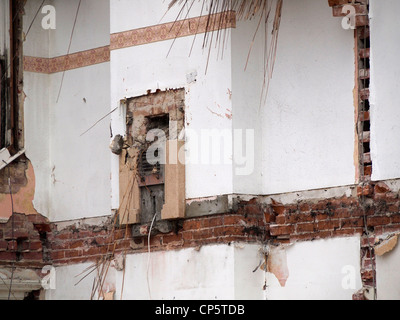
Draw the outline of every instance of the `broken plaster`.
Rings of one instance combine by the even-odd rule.
[[[382,256],[391,251],[397,246],[398,240],[398,234],[394,235],[390,235],[385,238],[386,239],[379,240],[379,241],[375,246],[374,250],[376,255],[381,256]]]
[[[285,287],[288,279],[289,279],[290,273],[288,267],[286,248],[283,244],[278,246],[270,246],[261,250],[260,249],[264,261],[262,261],[259,268],[265,272],[273,274],[277,279],[281,287]]]

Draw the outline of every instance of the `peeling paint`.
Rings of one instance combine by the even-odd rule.
[[[15,194],[13,194],[13,200],[14,212],[22,212],[28,215],[38,214],[33,205],[33,201],[35,193],[35,175],[34,170],[32,165],[28,160],[28,168],[26,171],[27,185],[23,187]],[[12,208],[11,199],[9,194],[0,195],[0,214],[2,218],[7,218],[11,217]]]
[[[393,235],[395,236],[390,236],[386,239],[377,244],[374,249],[376,255],[381,256],[382,256],[391,251],[397,246],[398,240],[398,235]]]
[[[289,276],[289,272],[287,260],[286,248],[282,246],[272,247],[268,256],[267,271],[275,275],[279,282],[281,287],[285,287]]]

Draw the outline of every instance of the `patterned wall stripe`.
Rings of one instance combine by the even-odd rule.
[[[111,45],[70,54],[53,58],[45,58],[26,56],[24,58],[24,71],[49,74],[71,70],[102,63],[110,62],[110,51],[135,46],[173,39],[187,36],[236,27],[236,16],[234,11],[216,14],[210,16],[204,16],[168,23],[111,34]]]

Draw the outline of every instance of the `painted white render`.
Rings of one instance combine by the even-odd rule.
[[[287,260],[289,275],[286,285],[283,289],[274,275],[268,273],[267,282],[269,286],[267,292],[267,299],[274,300],[351,300],[353,294],[362,287],[360,272],[360,254],[359,256],[360,240],[357,236],[350,238],[322,240],[311,242],[298,243],[287,249]]]
[[[399,48],[398,42],[393,40],[398,36],[400,23],[395,14],[400,8],[400,2],[393,0],[388,0],[382,1],[370,0],[370,6],[371,28],[371,86],[370,90],[371,94],[370,100],[371,110],[371,155],[373,163],[373,172],[372,179],[376,181],[387,179],[400,178],[400,117],[397,101],[397,94],[399,91],[399,83],[398,79],[400,70],[397,53]]]
[[[359,250],[360,238],[353,238],[326,240],[302,243],[286,249],[289,277],[285,287],[281,287],[274,274],[265,272],[260,269],[254,272],[262,259],[260,253],[261,246],[242,244],[204,246],[199,249],[185,249],[178,251],[168,251],[128,255],[126,259],[125,283],[123,289],[123,299],[128,300],[258,300],[268,299],[301,300],[305,299],[322,300],[351,300],[352,296],[361,286]],[[46,291],[46,299],[78,299],[89,300],[95,273],[85,278],[79,285],[73,286],[88,273],[83,273],[91,264],[82,264],[56,268],[56,289]],[[120,301],[124,274],[111,266],[105,285],[106,289],[115,292],[115,299]],[[266,279],[268,287],[267,291],[262,290]]]
[[[400,246],[397,244],[392,251],[387,253],[382,256],[377,256],[376,262],[377,282],[377,292],[379,300],[400,300],[400,277],[397,271],[400,267]]]
[[[25,101],[26,155],[31,161],[35,169],[36,186],[34,204],[37,211],[55,221],[61,221],[109,215],[111,211],[110,160],[110,152],[108,147],[110,139],[109,121],[105,120],[81,137],[85,131],[109,113],[110,71],[109,62],[48,75],[28,72],[24,73],[26,101]],[[46,30],[42,28],[42,18],[46,16],[40,12],[39,17],[32,26],[24,44],[24,54],[27,56],[52,58],[81,51],[109,45],[109,1],[90,1],[83,1],[80,9],[70,47],[69,46],[75,15],[79,1],[68,2],[62,1],[54,1],[50,4],[56,8],[56,30]],[[27,32],[41,1],[32,1],[27,8],[24,20]]]
[[[272,194],[353,184],[355,180],[354,155],[354,113],[352,92],[354,85],[353,37],[333,20],[327,5],[308,0],[300,6],[293,1],[285,2],[274,76],[272,80],[267,105],[260,106],[263,75],[264,33],[259,32],[245,72],[247,57],[258,21],[238,22],[237,28],[228,32],[223,59],[217,59],[218,49],[212,49],[207,71],[208,49],[202,50],[202,35],[197,36],[190,56],[194,36],[111,51],[111,62],[45,76],[26,73],[27,81],[34,81],[36,86],[43,86],[43,92],[50,97],[48,102],[29,93],[25,108],[32,111],[39,104],[44,106],[42,118],[48,113],[49,124],[43,124],[44,135],[36,132],[27,138],[27,147],[38,181],[34,205],[54,221],[77,219],[85,211],[85,217],[102,216],[119,207],[118,157],[111,154],[108,148],[110,137],[108,118],[82,137],[82,133],[111,110],[120,107],[120,100],[139,96],[158,89],[186,88],[186,127],[200,136],[203,129],[218,129],[221,133],[232,132],[236,129],[254,129],[255,145],[254,172],[248,176],[237,176],[235,162],[209,165],[190,163],[186,166],[186,198],[190,199],[235,193],[248,194]],[[76,25],[69,53],[109,45],[109,34],[146,26],[174,21],[178,14],[174,9],[166,15],[167,2],[156,9],[143,0],[143,5],[147,11],[129,10],[127,1],[96,2],[95,11],[93,1],[84,1]],[[25,46],[26,55],[41,56],[47,54],[47,58],[67,54],[77,2],[65,4],[61,1],[53,1],[57,14],[57,29],[48,31],[41,28],[40,20],[34,24]],[[112,135],[124,133],[124,114],[122,107],[112,114]],[[40,135],[49,137],[40,147],[32,141]],[[202,149],[189,139],[187,145],[188,152]],[[36,7],[32,3],[28,9],[32,10],[25,20],[32,16]],[[200,7],[190,12],[194,17],[202,11]],[[194,74],[196,81],[188,83],[188,74]],[[101,186],[93,196],[89,191],[95,186]],[[37,38],[43,39],[43,46],[38,46],[38,41],[28,41]],[[42,161],[47,151],[49,155],[47,164]],[[79,159],[87,159],[88,165],[84,167]],[[308,21],[303,28],[297,28],[303,21]],[[63,85],[58,102],[61,81]],[[229,155],[231,146],[225,146]]]
[[[355,183],[354,148],[354,104],[353,100],[354,78],[354,35],[352,31],[341,29],[340,20],[332,19],[332,12],[325,1],[308,0],[304,1],[291,0],[284,3],[275,68],[266,105],[262,109],[263,147],[263,175],[262,193],[266,194],[323,188],[330,186],[350,185]]]
[[[231,53],[229,49],[225,50],[223,59],[218,61],[216,51],[212,51],[207,72],[206,71],[208,55],[208,49],[202,50],[202,35],[198,35],[190,58],[189,56],[194,39],[194,36],[159,42],[111,51],[111,110],[119,106],[122,99],[136,97],[146,94],[149,89],[152,93],[158,89],[162,90],[186,88],[186,127],[200,135],[202,130],[211,129],[232,132],[232,122],[225,114],[231,114],[232,109],[229,91],[231,90]],[[232,165],[222,163],[218,165],[187,164],[186,169],[186,195],[187,199],[233,193],[232,179]],[[134,12],[126,9],[127,1],[111,1],[111,33],[121,32],[127,29],[138,27],[136,21],[141,21],[140,26],[152,26],[158,16],[160,20],[168,7],[166,2],[158,8],[158,14],[148,15],[145,21],[140,9]],[[112,187],[113,200],[112,205],[115,209],[119,204],[118,179],[118,158],[113,156]],[[124,134],[124,119],[115,113],[112,120],[114,134]],[[197,72],[196,83],[188,83],[187,75]],[[187,149],[193,148],[200,150],[198,146],[188,141]],[[169,16],[176,18],[178,13],[175,9]],[[147,1],[137,1],[148,7]],[[166,17],[161,22],[169,22]],[[136,15],[142,16],[136,20]],[[126,21],[132,21],[128,26]]]
[[[216,130],[233,138],[235,130],[254,130],[254,171],[248,176],[236,175],[237,163],[231,145],[221,145],[231,162],[216,164],[186,163],[186,199],[195,201],[230,194],[229,202],[239,193],[247,201],[258,195],[265,196],[263,205],[270,204],[272,199],[286,205],[305,201],[356,196],[355,108],[353,91],[355,86],[354,32],[343,29],[339,19],[334,19],[326,0],[284,0],[275,69],[266,103],[260,105],[264,64],[264,29],[260,29],[247,62],[249,51],[258,20],[238,21],[235,29],[228,30],[222,60],[220,48],[202,49],[203,34],[119,49],[110,51],[110,61],[54,74],[24,72],[24,115],[26,155],[34,169],[36,186],[33,204],[36,211],[61,226],[80,225],[99,217],[102,225],[119,207],[119,157],[111,153],[109,146],[111,138],[125,133],[126,118],[124,101],[161,90],[184,88],[186,93],[185,129],[201,138],[205,130]],[[350,237],[294,243],[285,250],[288,279],[283,288],[275,275],[255,268],[261,263],[260,245],[234,243],[160,252],[127,255],[125,273],[111,267],[105,289],[115,293],[115,299],[122,299],[133,300],[159,299],[220,300],[272,300],[327,299],[349,300],[361,288],[360,237]],[[78,0],[50,0],[57,13],[57,29],[45,31],[41,26],[41,13],[31,28],[24,44],[24,56],[51,58],[110,45],[110,34],[174,21],[178,15],[177,7],[167,12],[169,1],[160,1],[156,7],[153,0],[83,0],[69,48]],[[385,0],[387,5],[371,0],[371,79],[371,147],[374,181],[400,178],[400,113],[396,103],[400,70],[396,55],[399,44],[395,40],[400,22],[394,16],[400,7],[398,0]],[[57,289],[46,291],[46,300],[89,300],[95,272],[75,286],[90,263],[56,267]],[[377,259],[377,290],[379,299],[400,299],[398,268],[400,264],[400,250],[397,246],[394,251]],[[24,20],[25,32],[33,19],[41,0],[28,0]],[[197,152],[199,162],[205,151],[200,149],[202,141],[188,137],[186,148],[188,158]],[[189,15],[184,12],[180,19],[208,14],[197,0]],[[387,181],[393,192],[399,191],[399,180]]]

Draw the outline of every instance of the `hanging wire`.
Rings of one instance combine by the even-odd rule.
[[[24,40],[26,41],[27,38],[36,19],[46,0],[43,0],[36,12],[36,13],[30,24],[28,29],[26,33],[25,32]],[[5,69],[1,78],[1,80],[0,82],[2,82],[6,79],[9,69],[10,71],[11,66],[18,55],[16,54],[14,54],[10,62]],[[18,16],[19,13],[18,10],[17,11],[13,17],[12,22],[13,23]]]
[[[8,176],[9,174],[8,181],[9,191],[11,202],[11,221],[12,227],[11,225],[12,230],[11,231],[11,237],[13,242],[14,240],[14,230],[15,226],[14,222],[15,218],[14,213],[14,204],[12,192],[11,177],[10,169],[7,162],[3,160],[3,161],[8,167],[7,166],[8,172]],[[15,267],[15,261],[13,261],[12,266],[12,270],[11,274],[9,291],[8,296],[8,300],[10,300],[12,292],[12,288],[14,275]]]
[[[56,103],[58,103],[61,93],[64,81],[64,80],[66,69],[67,64],[69,59],[69,55],[72,43],[74,33],[76,25],[79,12],[81,5],[82,0],[79,0],[78,6],[77,9],[75,16],[74,22],[71,34],[68,48],[67,53],[65,57],[65,61],[64,68],[62,75],[62,77],[58,94],[56,101]]]
[[[359,96],[360,106],[358,116],[357,131],[358,129],[360,155],[359,157],[360,169],[361,185],[362,191],[368,184],[368,182],[365,173],[365,165],[364,156],[365,152],[364,139],[364,124],[365,120],[364,115],[367,110],[366,106],[366,102],[369,98],[362,97],[361,91],[364,92],[368,89],[367,80],[367,75],[368,71],[367,68],[369,60],[366,53],[368,48],[367,43],[369,37],[369,26],[366,25],[361,28],[356,29],[357,35],[356,39],[362,39],[362,49],[364,52],[363,58],[359,60],[362,61],[362,68],[359,67],[359,70],[362,70],[362,81],[359,82],[362,86],[361,90],[359,88]],[[360,197],[361,206],[363,210],[363,214],[364,230],[367,240],[368,251],[371,262],[373,282],[374,300],[377,300],[376,267],[375,269],[374,254],[374,249],[372,243],[371,245],[370,236],[371,232],[368,230],[367,211],[366,197],[363,191]]]

